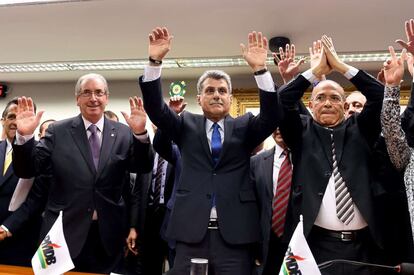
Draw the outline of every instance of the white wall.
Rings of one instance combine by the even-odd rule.
[[[37,110],[45,110],[42,120],[53,119],[59,120],[75,116],[79,114],[79,108],[77,107],[74,92],[74,87],[76,83],[76,79],[71,82],[50,83],[48,82],[42,83],[9,83],[9,92],[6,98],[0,98],[0,113],[4,110],[5,106],[10,99],[17,96],[29,96],[33,98],[37,106]],[[129,114],[129,105],[128,98],[135,95],[142,96],[137,81],[133,80],[128,81],[109,81],[108,85],[110,90],[109,103],[106,109],[115,112],[119,117],[121,122],[126,123],[120,111],[125,111]],[[196,113],[201,113],[201,110],[196,100],[196,80],[192,79],[182,79],[168,80],[163,80],[163,87],[164,97],[167,101],[169,97],[168,92],[171,81],[184,80],[187,85],[187,92],[185,96],[188,103],[186,110]],[[241,79],[233,79],[233,88],[244,88],[255,87],[255,83],[253,77],[249,77],[249,79],[239,78]]]

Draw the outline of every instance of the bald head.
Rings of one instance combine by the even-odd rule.
[[[344,119],[344,113],[345,93],[343,89],[339,84],[334,81],[330,80],[324,80],[319,83],[313,90],[311,99],[309,103],[309,106],[312,111],[314,118],[314,120],[324,127],[332,127],[336,126],[341,123]]]
[[[344,109],[345,109],[345,117],[348,118],[353,114],[356,113],[360,113],[362,110],[366,102],[366,97],[359,91],[355,91],[351,93],[346,97]]]

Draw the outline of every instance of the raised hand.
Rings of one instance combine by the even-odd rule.
[[[407,40],[408,41],[404,41],[400,39],[396,40],[395,42],[399,44],[409,52],[414,55],[414,19],[410,19],[409,21],[405,21],[405,29]]]
[[[35,115],[33,100],[29,97],[27,98],[23,96],[23,97],[18,98],[18,106],[17,110],[16,119],[17,130],[20,135],[32,135],[39,124],[44,111],[40,111]]]
[[[380,82],[385,85],[384,70],[384,68],[381,68],[380,72],[378,73],[376,79]]]
[[[180,114],[184,110],[187,105],[187,102],[184,101],[184,97],[180,96],[177,95],[177,96],[170,97],[169,102],[169,106],[176,114]]]
[[[406,60],[409,72],[411,75],[412,77],[413,75],[413,71],[414,67],[413,69],[414,63],[414,55],[410,53],[411,54],[407,54],[407,60]]]
[[[387,59],[384,63],[384,75],[385,81],[387,86],[396,86],[400,85],[400,83],[404,74],[404,62],[406,59],[406,49],[403,49],[403,50],[400,57],[397,57],[393,47],[389,45],[390,58]]]
[[[267,38],[263,36],[261,32],[256,33],[255,31],[248,34],[248,43],[247,48],[244,44],[240,44],[242,52],[243,57],[252,69],[254,72],[259,70],[266,69],[266,64],[268,48],[268,42]]]
[[[151,33],[149,35],[149,49],[148,47],[149,57],[150,57],[155,60],[160,61],[164,58],[171,48],[171,41],[173,38],[173,36],[169,34],[168,29],[165,27],[158,27],[154,29],[153,29]]]
[[[299,67],[304,63],[305,59],[303,58],[296,62],[295,61],[295,46],[293,43],[292,45],[286,44],[285,50],[284,52],[282,47],[279,48],[279,52],[280,58],[278,57],[277,53],[272,53],[273,56],[277,65],[282,78],[284,82],[285,83],[286,83],[295,77],[299,72]]]
[[[129,115],[126,113],[122,111],[121,112],[125,119],[127,123],[133,132],[133,133],[138,134],[144,133],[146,130],[145,131],[146,120],[147,116],[143,106],[143,102],[141,98],[140,98],[136,96],[134,97],[130,97],[129,99],[131,114]]]
[[[320,79],[325,79],[325,75],[331,72],[332,68],[329,65],[326,58],[322,44],[321,40],[317,40],[319,41],[314,41],[312,47],[309,47],[310,63],[310,68],[315,68],[314,74]]]
[[[329,66],[333,69],[343,74],[344,74],[348,71],[350,67],[341,60],[340,59],[337,54],[335,49],[331,38],[325,35],[323,35],[321,40],[325,53]]]

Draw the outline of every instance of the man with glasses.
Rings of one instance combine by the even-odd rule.
[[[72,118],[56,122],[49,127],[45,137],[36,145],[32,136],[39,123],[42,113],[34,114],[32,100],[24,97],[19,98],[16,122],[17,128],[16,142],[21,145],[14,145],[15,162],[14,167],[17,175],[24,178],[40,175],[47,179],[40,185],[34,185],[28,199],[16,213],[3,223],[5,230],[0,237],[13,234],[22,221],[28,217],[42,199],[47,200],[41,233],[42,239],[58,217],[59,211],[63,210],[63,228],[70,253],[77,271],[101,273],[119,272],[127,230],[126,206],[122,195],[126,172],[149,172],[152,168],[152,155],[147,133],[145,129],[146,117],[141,98],[129,98],[131,115],[123,113],[128,126],[104,118],[104,111],[109,99],[109,91],[105,78],[97,74],[88,74],[79,78],[75,90],[75,96],[81,114]]]
[[[369,167],[372,147],[380,133],[380,114],[383,96],[383,86],[371,76],[346,64],[338,58],[330,38],[323,36],[322,41],[323,48],[314,66],[297,77],[280,90],[280,96],[285,112],[285,119],[281,124],[281,131],[285,141],[292,153],[293,175],[291,198],[285,227],[286,239],[290,238],[299,219],[299,215],[303,215],[304,223],[304,232],[317,263],[338,259],[382,263],[380,248],[382,244],[379,227],[374,213],[373,194],[371,187],[372,181]],[[343,88],[336,82],[329,80],[320,81],[313,90],[309,105],[314,117],[300,115],[295,105],[315,79],[334,70],[339,72],[349,79],[368,99],[360,115],[345,119],[345,94]],[[358,266],[335,264],[323,270],[321,274],[375,274],[382,274],[379,270],[374,271]]]

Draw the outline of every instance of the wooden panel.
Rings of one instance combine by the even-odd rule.
[[[33,275],[34,273],[32,269],[33,268],[28,267],[12,266],[4,265],[0,265],[0,275]],[[65,275],[102,275],[104,274],[91,273],[71,272],[66,272]]]

